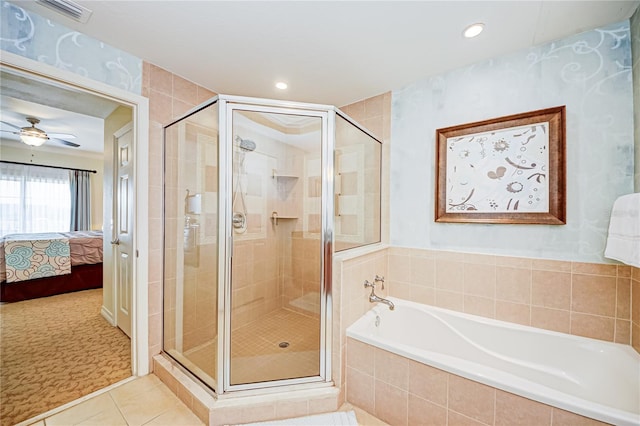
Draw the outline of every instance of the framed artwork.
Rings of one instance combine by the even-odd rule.
[[[438,129],[436,133],[437,153],[435,222],[460,222],[526,224],[566,224],[565,131],[565,106],[552,108],[497,118],[479,122]]]

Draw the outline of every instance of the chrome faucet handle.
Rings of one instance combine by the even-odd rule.
[[[384,280],[385,282],[384,276],[381,276],[376,274],[374,281],[375,282],[381,282],[381,289],[384,290]]]
[[[365,279],[364,283],[364,287],[366,288],[371,287],[375,289],[375,283],[376,282],[372,283]]]

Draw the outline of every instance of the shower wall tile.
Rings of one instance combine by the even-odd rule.
[[[391,147],[391,106],[392,98],[391,91],[383,94],[348,105],[340,107],[341,110],[372,133],[383,142],[382,151],[381,198],[381,240],[384,244],[389,241],[389,233],[390,225],[389,216],[390,206],[389,202],[390,198],[389,186],[390,166],[389,158]],[[371,179],[366,179],[367,190],[377,188],[368,186],[373,182]]]

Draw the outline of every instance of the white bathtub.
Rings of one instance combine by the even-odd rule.
[[[347,329],[346,336],[451,373],[543,403],[616,425],[640,425],[640,355],[629,346],[553,332],[451,311],[408,301],[391,298],[396,307],[392,312],[386,305],[379,304]]]

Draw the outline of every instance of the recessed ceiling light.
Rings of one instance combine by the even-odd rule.
[[[472,38],[477,36],[482,32],[484,28],[484,24],[482,23],[476,23],[469,26],[465,29],[463,33],[464,37],[468,38]]]
[[[275,85],[275,87],[281,90],[284,90],[288,88],[288,87],[287,83],[283,82],[277,82]]]

